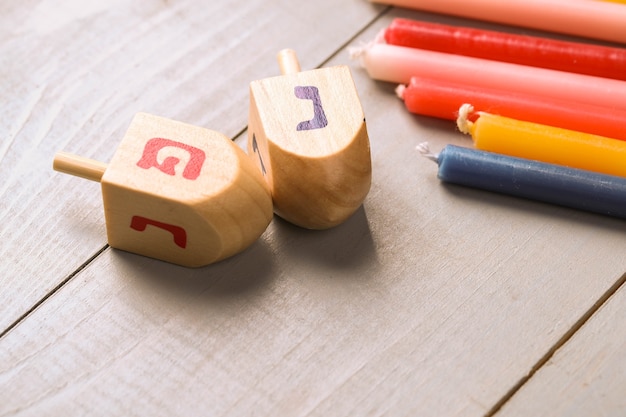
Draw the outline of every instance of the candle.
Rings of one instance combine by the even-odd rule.
[[[506,116],[511,118],[579,131],[626,141],[626,110],[617,110],[580,103],[573,105],[569,102],[547,97],[539,99],[524,93],[515,93],[483,87],[479,88],[463,84],[430,79],[422,77],[412,77],[408,86],[400,85],[396,91],[404,101],[408,110],[413,113],[446,119],[455,120],[458,115],[458,109],[464,103],[472,103],[475,110]]]
[[[448,144],[437,156],[431,156],[439,165],[438,176],[442,181],[564,206],[622,218],[626,218],[626,179],[587,171],[513,157],[459,147]]]
[[[574,103],[583,103],[617,109],[626,109],[626,82],[617,80],[501,62],[405,47],[395,46],[377,42],[373,42],[362,48],[350,48],[351,58],[358,58],[371,77],[377,80],[408,84],[412,76],[416,76],[508,91],[525,93],[537,97],[550,97]]]
[[[396,18],[384,32],[385,41],[392,45],[411,47],[494,60],[610,78],[626,80],[626,49],[554,40],[545,38],[512,34],[462,27]]]
[[[461,132],[471,135],[477,149],[576,168],[612,175],[626,177],[626,142],[595,135],[513,119],[482,112],[478,113],[478,117],[475,122],[468,121],[468,117],[473,111],[472,106],[465,104],[460,109],[457,124]]]
[[[375,2],[474,19],[567,34],[614,42],[626,43],[626,10],[622,5],[595,1],[581,0],[436,0],[374,0]]]

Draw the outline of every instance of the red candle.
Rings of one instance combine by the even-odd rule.
[[[626,49],[571,42],[462,27],[458,27],[419,21],[396,18],[384,32],[385,41],[389,44],[430,50],[546,68],[616,79],[626,80]]]
[[[465,103],[470,103],[477,110],[521,120],[593,134],[626,141],[626,110],[612,109],[590,104],[569,102],[549,97],[537,97],[523,93],[497,90],[492,88],[468,86],[464,84],[421,77],[412,77],[410,83],[406,88],[402,85],[398,89],[398,95],[404,99],[407,109],[413,113],[446,119],[456,120],[459,107]]]

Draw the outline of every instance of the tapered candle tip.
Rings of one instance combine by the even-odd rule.
[[[459,110],[459,114],[456,121],[458,129],[463,133],[468,134],[470,133],[470,128],[472,123],[469,120],[469,116],[474,110],[473,105],[465,103],[461,106]]]
[[[416,146],[416,150],[420,152],[423,156],[435,162],[438,162],[438,155],[431,153],[428,142],[422,142]]]

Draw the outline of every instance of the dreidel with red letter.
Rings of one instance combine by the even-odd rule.
[[[108,165],[69,154],[58,153],[55,157],[53,169],[101,182],[108,241],[112,247],[189,267],[203,266],[226,258],[245,249],[263,233],[272,218],[272,203],[269,189],[261,174],[244,152],[228,138],[217,132],[140,112],[134,117],[122,142]]]
[[[247,153],[254,159],[270,187],[276,214],[293,223],[306,228],[321,229],[332,227],[344,221],[358,209],[369,191],[371,182],[371,155],[364,115],[352,77],[347,66],[340,66],[301,72],[295,52],[287,49],[278,54],[279,65],[283,75],[255,81],[250,84],[250,102]]]

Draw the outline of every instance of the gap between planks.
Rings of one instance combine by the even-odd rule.
[[[360,30],[354,33],[352,37],[351,37],[342,44],[324,60],[322,62],[316,69],[323,67],[325,65],[342,51],[346,49],[351,44],[363,33],[366,31],[380,19],[390,12],[395,7],[391,6],[388,6],[385,8],[369,22],[364,25]]]
[[[40,306],[62,288],[104,252],[110,246],[106,243],[102,248],[89,258],[75,270],[71,273],[57,285],[46,294],[5,329],[0,332],[0,339],[1,339],[28,317]]]
[[[313,69],[320,69],[329,62],[341,52],[347,48],[351,44],[363,33],[369,29],[373,25],[381,18],[391,11],[395,7],[391,6],[388,6],[384,9],[370,21],[364,25],[361,29],[355,32],[351,37],[341,44],[339,46],[336,50],[330,53],[326,59],[322,60],[322,62],[316,67]],[[237,134],[235,134],[232,140],[235,141],[244,135],[248,128],[247,124],[245,127],[240,130]]]
[[[485,417],[494,417],[509,400],[513,398],[520,389],[553,357],[555,353],[569,341],[585,324],[626,282],[626,273],[624,273],[572,326],[535,364],[526,375],[522,378],[508,391],[504,395],[485,415]],[[110,246],[106,244],[95,253],[51,290],[5,329],[0,332],[0,340],[27,318],[40,306],[59,291],[76,276],[98,258]],[[393,10],[394,6],[388,6],[352,36],[331,53],[316,68],[321,68],[335,57],[380,19]],[[247,125],[233,136],[232,140],[235,141],[244,135],[247,129]]]
[[[553,357],[555,353],[569,341],[585,324],[613,295],[623,287],[626,282],[626,273],[624,273],[572,326],[555,344],[553,347],[548,350],[544,356],[542,356],[526,375],[522,378],[485,414],[485,417],[494,417],[508,401],[513,398],[518,391]]]

